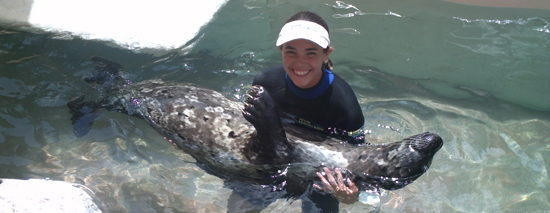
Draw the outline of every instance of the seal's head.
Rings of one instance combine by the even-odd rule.
[[[421,134],[420,134],[404,139],[404,141],[408,143],[411,150],[411,151],[415,151],[420,153],[424,156],[434,156],[437,151],[442,147],[443,143],[443,141],[441,137],[436,134],[426,132]]]
[[[443,145],[443,141],[441,137],[433,133],[426,132],[406,138],[400,143],[394,143],[400,146],[394,146],[394,150],[389,152],[388,156],[391,161],[395,163],[396,167],[394,174],[399,174],[399,177],[411,177],[419,176],[426,172],[431,164],[433,158],[436,153]],[[406,169],[398,169],[401,168],[408,168]],[[392,160],[392,155],[394,155]]]
[[[436,152],[442,147],[443,143],[442,137],[432,133],[426,132],[406,138],[401,141],[382,146],[374,145],[373,149],[366,151],[359,157],[360,161],[354,162],[353,167],[357,170],[362,170],[366,172],[358,175],[356,181],[369,183],[376,187],[392,190],[401,188],[411,183],[427,171]]]

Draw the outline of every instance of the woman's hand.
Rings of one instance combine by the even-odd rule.
[[[325,167],[324,170],[326,177],[326,179],[322,174],[317,172],[318,177],[319,177],[323,184],[323,187],[316,184],[312,184],[317,188],[331,194],[332,194],[341,202],[347,204],[351,204],[358,201],[359,190],[353,182],[348,179],[346,179],[348,186],[345,185],[341,170],[339,168],[333,169],[337,176],[337,181],[334,177],[329,169]]]

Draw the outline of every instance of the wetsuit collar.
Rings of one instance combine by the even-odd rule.
[[[292,81],[289,76],[285,73],[286,77],[286,81],[288,86],[292,93],[296,95],[301,98],[310,100],[318,97],[326,91],[331,84],[334,78],[334,76],[332,72],[328,70],[323,68],[322,70],[323,72],[322,78],[318,84],[312,88],[306,89],[302,89],[296,86]]]

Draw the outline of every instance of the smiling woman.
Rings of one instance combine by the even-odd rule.
[[[296,86],[302,89],[308,89],[313,87],[320,81],[323,74],[322,66],[323,62],[328,60],[328,56],[333,49],[329,47],[329,51],[325,52],[316,44],[308,40],[302,39],[296,39],[288,42],[281,46],[280,47],[283,58],[283,65],[287,74]]]
[[[328,25],[321,17],[314,13],[307,11],[302,11],[289,18],[281,30],[276,45],[281,50],[283,65],[269,68],[262,71],[254,78],[253,85],[262,85],[273,97],[277,105],[284,113],[286,117],[284,121],[296,126],[300,126],[324,133],[329,136],[346,140],[352,143],[364,143],[364,134],[362,130],[364,120],[361,109],[353,91],[347,82],[332,72],[332,63],[328,57],[333,50],[330,44]],[[352,203],[356,201],[359,193],[357,188],[351,181],[347,187],[343,182],[341,172],[337,171],[338,182],[332,175],[328,168],[325,173],[326,177],[318,173],[324,183],[324,187],[316,185],[316,187],[336,196],[337,200],[332,196],[327,196],[314,192],[308,196],[314,205],[326,212],[338,212],[338,202]],[[301,205],[304,210],[310,209],[312,204],[306,202]]]
[[[354,143],[363,143],[364,135],[361,129],[364,122],[363,116],[354,92],[347,82],[331,71],[332,65],[329,56],[333,49],[330,44],[328,25],[321,17],[314,13],[306,11],[302,11],[290,17],[282,28],[276,43],[282,54],[283,65],[268,68],[257,74],[252,84],[263,86],[274,98],[277,104],[289,117],[288,122],[323,132],[330,136],[344,139]]]

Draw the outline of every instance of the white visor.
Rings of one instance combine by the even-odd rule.
[[[324,49],[330,45],[329,35],[326,29],[322,26],[316,23],[308,21],[300,20],[296,20],[298,21],[293,21],[288,23],[283,26],[281,30],[277,41],[275,46],[280,46],[290,41],[298,39],[305,39],[315,43]]]

